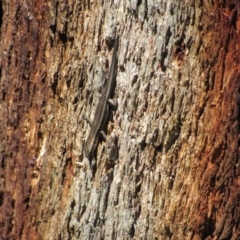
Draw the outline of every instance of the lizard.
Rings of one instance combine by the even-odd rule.
[[[87,158],[91,157],[94,152],[95,151],[99,141],[99,135],[102,134],[106,139],[105,135],[102,130],[105,124],[108,117],[109,109],[109,104],[113,105],[113,103],[110,99],[112,93],[114,89],[116,79],[117,57],[117,52],[118,48],[119,36],[117,36],[115,40],[110,70],[109,76],[102,92],[102,95],[100,96],[94,116],[94,118],[91,124],[91,128],[88,136],[84,144],[84,152]]]

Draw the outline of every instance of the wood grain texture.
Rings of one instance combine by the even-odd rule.
[[[173,1],[168,0],[154,1],[53,1],[31,0],[21,1],[0,1],[1,30],[0,131],[0,231],[2,239],[95,239],[195,239],[239,239],[240,180],[239,155],[239,100],[240,69],[239,47],[240,38],[239,0]],[[118,109],[113,115],[110,111],[106,132],[114,141],[117,147],[117,158],[113,161],[111,155],[112,147],[105,141],[100,142],[96,156],[96,170],[93,174],[81,151],[86,134],[87,124],[80,118],[84,114],[93,116],[99,98],[98,91],[102,84],[103,77],[109,70],[113,40],[118,33],[122,37],[118,53],[118,71],[116,91]],[[74,162],[80,162],[82,167],[77,166]]]

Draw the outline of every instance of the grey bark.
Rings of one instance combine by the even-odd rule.
[[[2,61],[1,94],[2,137],[1,156],[2,183],[1,188],[1,228],[5,238],[23,239],[239,239],[239,206],[238,113],[239,81],[238,57],[232,58],[237,50],[235,42],[239,35],[239,3],[235,1],[160,1],[63,1],[2,3],[3,12],[1,34]],[[93,170],[83,152],[83,145],[90,129],[83,116],[93,117],[102,87],[109,72],[112,44],[117,33],[120,37],[118,59],[117,83],[115,93],[119,107],[110,113],[105,129],[109,141],[101,140],[96,151]],[[11,22],[14,29],[7,25],[7,21]]]

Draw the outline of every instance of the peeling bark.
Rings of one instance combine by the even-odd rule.
[[[237,0],[175,1],[45,1],[27,0],[23,2],[14,0],[0,2],[1,27],[0,144],[1,181],[0,190],[0,225],[1,239],[207,239],[240,239],[240,194],[239,139],[240,60],[239,56],[240,4]],[[100,140],[94,159],[86,159],[81,148],[91,127],[83,119],[84,114],[92,119],[103,84],[108,76],[114,39],[118,33],[120,37],[118,56],[117,84],[115,94],[118,101],[118,108],[110,112],[105,129],[109,141]],[[90,161],[94,162],[94,167],[90,167]]]

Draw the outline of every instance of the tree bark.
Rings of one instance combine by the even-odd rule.
[[[0,1],[1,29],[0,143],[1,182],[0,189],[0,225],[1,239],[198,239],[240,239],[240,180],[239,151],[240,60],[239,56],[240,4],[238,0],[133,1],[46,1],[42,0],[10,1]],[[100,92],[109,73],[113,43],[118,34],[120,38],[118,54],[118,64],[115,93],[118,103],[117,109],[111,109],[104,129],[108,140],[100,139],[93,158],[89,159],[84,155],[83,145],[91,128],[82,116],[88,116],[93,119]]]

